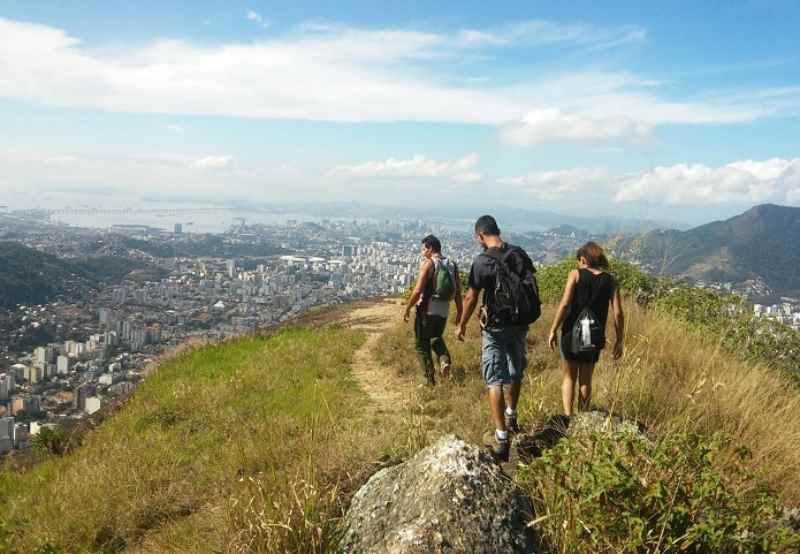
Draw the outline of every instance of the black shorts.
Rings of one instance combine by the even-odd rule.
[[[571,344],[572,338],[572,333],[562,333],[560,344],[560,351],[562,359],[573,361],[596,363],[598,362],[600,355],[600,350],[592,353],[584,353],[576,354],[569,352],[568,345]]]

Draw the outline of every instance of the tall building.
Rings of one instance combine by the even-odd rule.
[[[44,376],[44,371],[41,367],[31,366],[26,366],[24,370],[24,379],[27,380],[30,384],[34,384],[42,380]]]
[[[236,261],[234,260],[228,260],[226,264],[227,268],[227,273],[229,278],[234,278],[236,275]]]
[[[175,223],[174,228],[174,234],[178,235],[182,234],[182,223]]]
[[[38,367],[43,367],[47,362],[47,352],[45,347],[38,347],[34,349],[33,364]]]
[[[69,373],[70,367],[70,360],[67,356],[59,355],[57,359],[57,373],[60,375],[65,375]]]
[[[107,324],[111,317],[111,310],[107,308],[99,308],[98,313],[99,322],[102,324]]]
[[[95,386],[90,384],[84,384],[79,386],[76,392],[75,397],[75,408],[81,411],[85,411],[87,399],[95,395],[96,390]]]
[[[13,394],[15,386],[15,379],[13,373],[2,373],[0,376],[0,401],[10,400],[9,399],[12,393]]]
[[[19,423],[14,425],[14,435],[13,440],[14,448],[20,449],[25,448],[29,445],[29,441],[30,437],[29,428],[27,424]]]
[[[2,417],[0,420],[0,438],[9,438],[13,440],[14,426],[14,417]]]

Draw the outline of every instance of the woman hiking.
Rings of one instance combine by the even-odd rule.
[[[579,389],[579,407],[581,411],[588,409],[591,397],[593,370],[606,343],[605,330],[610,307],[613,315],[616,339],[613,350],[613,359],[619,359],[623,352],[624,317],[617,282],[608,271],[608,262],[603,250],[598,244],[589,241],[577,251],[577,269],[571,271],[567,279],[563,295],[550,330],[548,342],[552,351],[558,346],[557,330],[561,327],[561,342],[560,347],[563,374],[562,387],[562,399],[564,411],[567,416],[572,416],[576,381]]]

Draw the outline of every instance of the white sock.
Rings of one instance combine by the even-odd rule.
[[[506,407],[505,412],[506,415],[510,417],[512,417],[516,416],[516,410],[512,410],[510,407]]]
[[[496,429],[496,436],[497,440],[502,441],[507,441],[508,439],[508,432],[509,431]]]

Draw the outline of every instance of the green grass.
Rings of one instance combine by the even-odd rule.
[[[322,330],[290,329],[268,338],[250,337],[191,351],[167,363],[144,382],[126,407],[87,437],[82,448],[64,457],[52,457],[25,473],[4,472],[0,477],[0,499],[3,503],[2,536],[4,551],[109,552],[124,550],[187,552],[322,550],[335,538],[335,522],[351,489],[370,471],[369,463],[380,454],[356,447],[361,440],[377,449],[380,443],[370,440],[371,426],[357,417],[366,400],[348,372],[353,353],[363,340],[361,333],[331,327]]]

